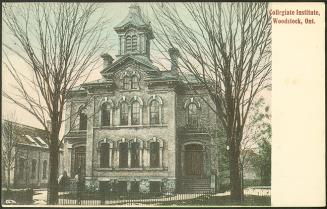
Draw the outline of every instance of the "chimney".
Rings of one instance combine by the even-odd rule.
[[[111,65],[112,64],[114,59],[107,53],[102,54],[101,56],[103,59],[103,67],[104,69]]]
[[[179,55],[179,50],[175,48],[171,48],[168,50],[171,62],[171,71],[176,73],[177,75],[178,73],[178,58],[180,54]]]

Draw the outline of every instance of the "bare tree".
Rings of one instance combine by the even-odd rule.
[[[229,151],[229,162],[231,189],[231,196],[233,200],[240,201],[242,196],[239,159],[240,155],[240,145],[243,138],[243,132],[251,105],[260,91],[270,85],[271,73],[271,21],[269,16],[267,3],[233,3],[185,3],[180,6],[168,3],[156,4],[152,7],[155,18],[156,44],[163,52],[170,48],[177,48],[179,52],[179,57],[181,61],[179,65],[179,74],[187,80],[186,72],[193,74],[198,82],[209,94],[212,105],[207,100],[206,102],[215,113],[226,134]],[[190,88],[197,92],[195,88],[189,85]]]
[[[15,165],[18,154],[18,150],[16,146],[17,142],[17,135],[18,133],[16,125],[15,126],[16,118],[14,114],[9,117],[8,116],[8,120],[3,120],[2,123],[2,140],[1,138],[2,145],[2,160],[1,160],[6,177],[6,184],[7,190],[10,190],[10,186],[11,172],[15,168],[16,164]]]
[[[50,145],[50,161],[49,196],[48,200],[50,204],[57,204],[58,200],[58,185],[57,181],[58,173],[59,134],[63,120],[63,113],[68,94],[76,85],[85,81],[93,70],[99,67],[99,51],[106,48],[107,45],[105,33],[105,27],[107,22],[103,15],[98,14],[99,5],[90,3],[42,3],[12,4],[8,3],[3,5],[3,21],[12,38],[13,42],[4,43],[4,50],[5,60],[4,65],[9,71],[15,82],[14,86],[16,94],[7,92],[3,92],[4,96],[34,116],[49,133]],[[18,68],[13,62],[12,54],[24,61],[26,69]],[[47,123],[48,118],[51,122],[51,126],[48,130]]]
[[[266,140],[270,141],[271,137],[271,123],[270,118],[271,118],[269,105],[265,105],[264,98],[260,97],[254,104],[251,108],[249,118],[246,123],[244,128],[243,139],[241,142],[240,167],[242,175],[243,174],[245,169],[250,168],[255,170],[252,170],[256,172],[254,167],[258,164],[257,159],[261,152],[260,148],[262,147],[261,144]],[[242,176],[242,182],[244,182],[244,174]]]

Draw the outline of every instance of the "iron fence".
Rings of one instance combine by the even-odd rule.
[[[87,192],[69,191],[59,192],[59,205],[173,205],[178,204],[203,205],[207,204],[207,200],[214,198],[214,196],[227,196],[230,194],[218,193],[207,192],[193,193],[188,194],[184,193],[168,194],[152,192],[143,193],[139,192],[99,192],[101,191],[93,192]],[[244,195],[252,195],[264,197],[270,197],[270,190],[268,191],[255,192],[251,191],[244,191]]]
[[[138,205],[147,204],[168,203],[172,203],[176,201],[186,201],[201,197],[201,198],[205,200],[205,197],[213,195],[213,193],[206,192],[186,194],[169,194],[150,192],[145,193],[137,192],[105,192],[107,193],[101,192],[92,192],[92,193],[72,191],[59,192],[59,200],[58,204],[61,205]]]

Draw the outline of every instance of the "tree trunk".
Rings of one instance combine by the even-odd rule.
[[[10,168],[7,168],[7,191],[11,190],[10,189],[10,174],[11,176]]]
[[[241,179],[240,174],[238,157],[231,153],[230,156],[230,175],[231,193],[231,199],[236,202],[238,203],[241,202],[242,192],[241,183]]]
[[[58,169],[59,159],[58,161],[59,153],[59,129],[57,125],[57,123],[52,121],[51,125],[50,138],[50,144],[51,142],[50,151],[50,176],[48,184],[49,193],[49,199],[48,197],[49,204],[57,204],[58,202],[58,179],[57,181],[58,175]]]
[[[231,139],[233,140],[228,140],[230,143],[229,162],[230,176],[231,194],[231,198],[233,202],[237,204],[240,203],[241,203],[243,191],[242,192],[241,181],[240,169],[239,156],[240,154],[239,147],[237,144],[235,139]]]

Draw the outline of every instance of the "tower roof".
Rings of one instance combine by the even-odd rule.
[[[133,26],[137,28],[142,29],[148,30],[149,33],[150,31],[150,35],[153,36],[152,28],[151,27],[150,22],[145,19],[142,15],[141,13],[141,9],[138,5],[134,4],[130,4],[132,5],[129,8],[129,12],[127,16],[117,25],[113,28],[117,31],[122,31],[127,29],[128,27]]]

